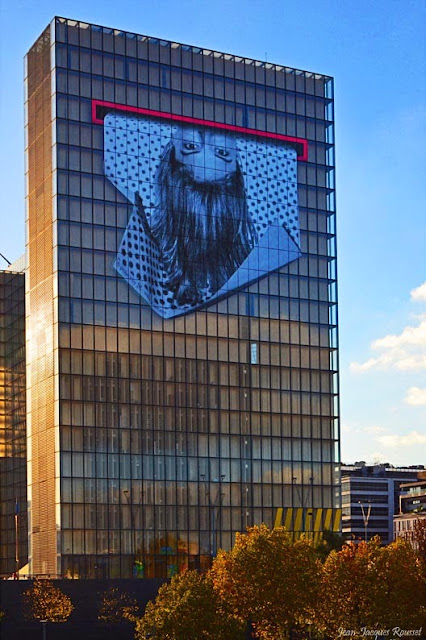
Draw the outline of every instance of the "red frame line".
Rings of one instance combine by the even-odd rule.
[[[103,125],[103,117],[98,117],[98,107],[133,113],[135,114],[152,116],[169,120],[199,125],[251,135],[287,142],[302,146],[302,153],[298,153],[297,159],[305,163],[308,159],[308,141],[305,139],[268,132],[261,131],[240,126],[221,123],[185,116],[125,105],[96,99],[92,99],[92,122],[96,124]]]

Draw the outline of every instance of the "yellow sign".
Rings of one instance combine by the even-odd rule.
[[[316,542],[320,539],[324,530],[330,530],[334,532],[341,532],[341,509],[323,508],[289,508],[278,508],[276,514],[274,528],[284,526],[294,539],[299,538],[302,533]]]

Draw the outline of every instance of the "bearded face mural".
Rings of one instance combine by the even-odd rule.
[[[257,233],[247,208],[243,177],[238,163],[235,142],[230,143],[222,133],[184,130],[181,139],[171,141],[161,159],[157,177],[157,205],[153,212],[150,223],[152,234],[158,246],[168,275],[167,286],[174,294],[178,304],[197,303],[220,289],[247,257],[257,240]]]
[[[216,128],[169,123],[150,117],[140,117],[110,113],[105,118],[105,173],[113,183],[135,206],[119,248],[115,268],[142,297],[164,318],[178,316],[217,300],[250,283],[300,256],[296,172],[297,151],[287,144],[239,135]]]

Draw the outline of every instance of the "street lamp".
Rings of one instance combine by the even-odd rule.
[[[368,503],[368,509],[366,513],[364,509],[364,505],[361,501],[357,501],[360,505],[362,511],[364,526],[365,538],[365,542],[367,542],[367,529],[370,516],[371,512],[371,504],[369,500]]]
[[[16,496],[15,501],[15,514],[14,518],[15,524],[15,579],[19,579],[19,563],[20,565],[19,556],[19,506],[18,499]]]
[[[128,490],[124,490],[123,492],[130,510],[130,519],[131,523],[132,535],[131,553],[133,557],[133,563],[136,564],[136,530],[135,513],[134,509],[139,510],[142,504],[143,500],[143,491],[140,492],[139,502],[136,505],[133,501],[133,491],[131,487],[130,493]],[[142,561],[144,564],[144,535],[143,522],[142,525]],[[133,576],[133,570],[132,573]]]
[[[306,508],[310,497],[312,493],[313,482],[313,478],[312,475],[309,479],[310,484],[308,489],[305,493],[305,494],[304,498],[302,493],[300,490],[300,485],[297,484],[297,477],[293,477],[292,479],[293,483],[293,486],[295,486],[300,503],[304,510]]]
[[[40,622],[42,626],[42,630],[43,640],[46,640],[47,634],[46,635],[47,623],[49,621],[45,620],[40,620]]]
[[[299,485],[297,483],[297,477],[292,477],[293,485],[297,492],[298,497],[300,503],[302,507],[303,523],[303,530],[306,534],[307,517],[308,515],[312,516],[312,509],[308,513],[306,510],[310,496],[312,499],[313,487],[313,478],[312,475],[309,479],[310,484],[308,488],[303,492],[304,488],[303,484]]]
[[[210,489],[205,479],[205,474],[201,474],[200,477],[203,482],[209,509],[209,521],[211,536],[211,556],[212,558],[216,557],[217,550],[216,521],[222,505],[222,499],[223,495],[221,492],[220,485],[214,500],[212,498]],[[220,476],[219,483],[223,482],[226,476],[225,474]]]

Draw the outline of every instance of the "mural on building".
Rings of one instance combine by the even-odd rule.
[[[294,145],[281,139],[251,135],[210,126],[178,122],[152,116],[110,112],[104,118],[104,155],[106,176],[133,205],[133,211],[122,239],[114,266],[118,273],[164,318],[182,315],[218,300],[298,258],[301,254],[300,247],[297,193],[297,151]]]

